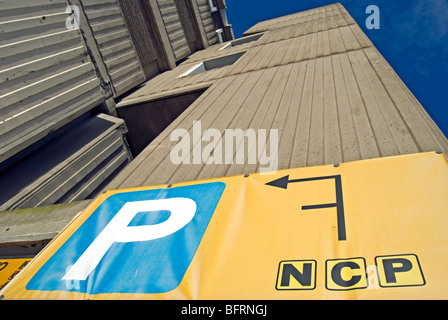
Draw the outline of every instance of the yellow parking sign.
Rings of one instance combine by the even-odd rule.
[[[97,198],[79,215],[16,277],[0,293],[7,299],[315,299],[448,299],[448,251],[448,214],[448,162],[443,154],[428,152],[416,154],[343,163],[338,166],[330,165],[283,170],[268,174],[254,174],[180,183],[109,191]]]
[[[18,275],[21,270],[33,259],[29,258],[3,258],[5,259],[0,258],[0,290],[6,286],[14,277]]]

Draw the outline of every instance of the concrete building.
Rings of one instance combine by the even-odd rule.
[[[245,37],[222,45],[216,45],[193,54],[176,68],[159,75],[125,98],[117,106],[117,113],[129,124],[129,136],[145,139],[143,128],[150,126],[148,118],[139,118],[135,115],[158,109],[177,114],[184,110],[161,134],[150,135],[142,144],[135,138],[130,138],[139,154],[106,188],[113,189],[150,185],[173,184],[179,182],[258,172],[261,164],[224,164],[187,163],[174,164],[170,158],[170,152],[177,143],[169,137],[176,128],[186,129],[192,137],[194,121],[201,121],[202,131],[212,128],[222,132],[226,129],[277,129],[279,133],[278,169],[283,169],[336,163],[437,150],[448,151],[448,141],[420,104],[345,9],[339,3],[258,23],[244,33]],[[191,154],[200,141],[191,142]],[[244,147],[249,151],[254,145]]]
[[[219,43],[221,38],[228,41],[231,34],[220,4],[212,2],[212,9],[205,10],[208,1],[190,1],[191,7],[182,5],[188,2],[150,0],[139,6],[121,5],[134,45],[129,52],[138,68],[135,79],[149,79],[134,81],[133,91],[120,96],[120,83],[124,85],[122,73],[131,69],[120,64],[116,73],[107,73],[103,80],[114,88],[110,96],[117,102],[107,104],[103,109],[112,109],[127,125],[126,139],[134,159],[97,191],[103,190],[164,184],[258,172],[262,163],[249,163],[246,151],[244,163],[207,164],[203,161],[175,164],[169,155],[178,142],[171,139],[171,133],[176,129],[184,129],[193,137],[194,125],[200,121],[202,131],[213,129],[223,132],[227,129],[275,129],[278,133],[278,169],[303,167],[438,150],[448,152],[448,141],[441,131],[349,14],[339,3],[261,22],[246,31],[243,38]],[[28,211],[2,213],[8,231],[0,230],[0,237],[3,247],[16,254],[20,251],[17,242],[27,246],[36,241],[43,243],[86,205],[88,201],[79,203],[74,211],[66,210],[60,224],[55,224],[42,235],[34,231],[52,215],[48,214],[39,221],[34,220],[25,228],[20,227],[26,222],[17,218],[20,214],[31,216]],[[196,36],[176,37],[181,25],[183,30],[192,30],[185,12],[193,13],[198,20]],[[97,53],[103,50],[104,69],[108,70],[110,63],[119,57],[121,50],[100,46]],[[103,24],[92,24],[92,30],[107,30],[107,22]],[[154,28],[141,21],[150,21],[166,28]],[[192,154],[200,139],[192,142],[189,148]],[[96,2],[83,0],[84,10],[89,16],[87,3]],[[159,30],[152,38],[139,36],[150,33]],[[252,150],[254,145],[241,145],[237,147]],[[177,4],[179,20],[175,16],[173,3]],[[161,52],[151,56],[153,47]],[[66,197],[67,201],[82,200],[72,197]],[[117,3],[112,0],[104,0],[103,3]],[[222,25],[218,22],[211,23],[220,17]]]
[[[225,14],[225,3],[219,0],[213,8],[207,0],[155,0],[141,1],[95,0],[41,0],[19,1],[6,0],[0,5],[0,60],[0,182],[2,193],[0,197],[0,210],[26,208],[93,199],[116,174],[134,159],[126,140],[127,125],[116,113],[116,101],[146,80],[164,71],[175,68],[177,63],[195,51],[206,48],[231,36]]]

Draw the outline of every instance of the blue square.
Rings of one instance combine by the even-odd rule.
[[[29,290],[53,291],[55,290],[77,292],[92,294],[113,293],[162,293],[170,291],[178,287],[184,276],[196,252],[213,214],[225,188],[225,184],[221,182],[208,183],[167,189],[146,190],[114,194],[105,200],[44,265],[38,271],[25,287]],[[62,280],[64,276],[108,225],[126,203],[150,200],[171,199],[184,198],[193,200],[196,204],[196,210],[191,220],[183,227],[169,235],[146,241],[122,242],[115,242],[110,246],[96,266],[84,280]],[[162,225],[170,216],[170,210],[163,210],[148,212],[143,210],[136,213],[127,226],[134,227],[145,225]]]

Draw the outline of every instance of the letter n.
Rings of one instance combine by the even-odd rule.
[[[316,261],[312,260],[303,260],[301,261],[283,261],[280,263],[278,275],[277,280],[277,290],[313,290],[315,287],[316,265]]]

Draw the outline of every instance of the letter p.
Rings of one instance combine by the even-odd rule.
[[[76,262],[65,274],[61,280],[85,280],[92,271],[96,268],[103,257],[114,243],[121,243],[145,241],[153,240],[165,237],[176,232],[186,226],[193,218],[196,212],[197,206],[194,200],[187,198],[171,198],[165,199],[128,202],[123,206]],[[165,221],[155,225],[128,226],[137,213],[141,212],[162,211],[170,211],[170,217]]]

